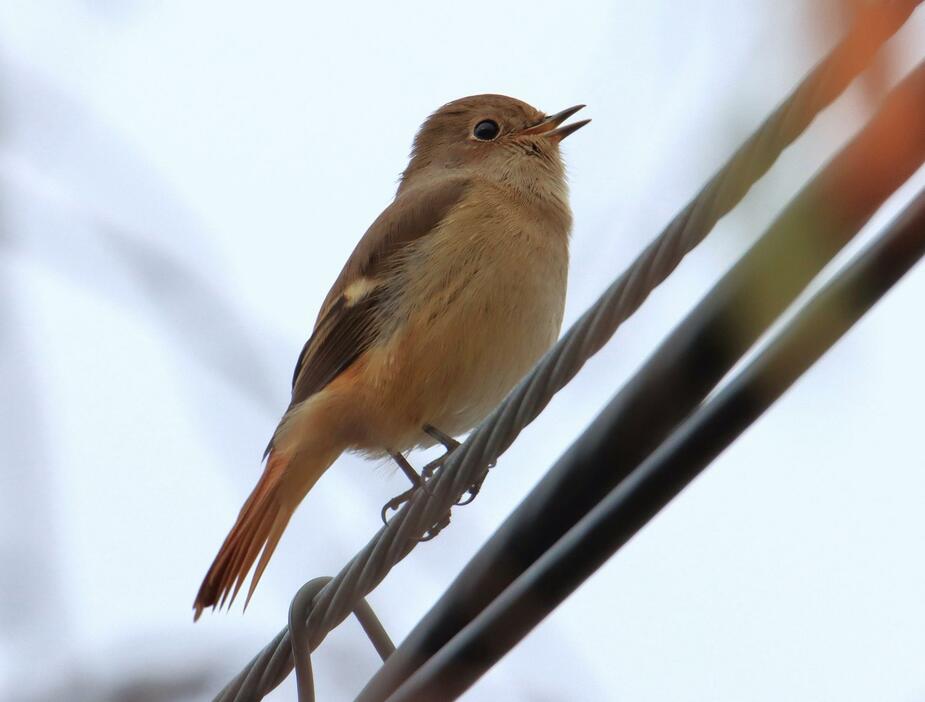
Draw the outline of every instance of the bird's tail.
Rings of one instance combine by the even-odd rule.
[[[230,594],[229,608],[239,592],[246,576],[260,553],[260,558],[250,584],[245,604],[245,609],[295,509],[307,493],[336,458],[340,451],[319,454],[315,452],[273,450],[269,454],[264,472],[239,514],[235,524],[227,536],[202,583],[194,603],[194,622],[206,607],[222,607]]]

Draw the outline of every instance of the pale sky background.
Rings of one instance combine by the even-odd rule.
[[[402,475],[350,456],[338,461],[297,512],[247,612],[208,614],[194,627],[190,607],[199,582],[258,474],[260,454],[288,398],[290,372],[324,295],[359,236],[391,198],[417,126],[435,107],[463,95],[488,91],[514,95],[550,112],[583,101],[594,123],[565,142],[575,221],[567,324],[579,315],[841,34],[830,2],[792,0],[526,3],[236,3],[129,0],[9,1],[0,4],[0,563],[0,700],[129,699],[115,691],[146,680],[177,682],[172,699],[207,700],[285,624],[290,598],[307,578],[334,574],[376,532],[381,504],[405,488]],[[925,701],[925,463],[922,440],[925,268],[919,267],[714,465],[465,696],[465,700],[894,700]],[[454,510],[452,527],[408,556],[370,598],[395,642],[401,640],[469,558],[663,337],[868,114],[875,88],[840,100],[515,443],[471,506]],[[350,619],[313,656],[319,701],[350,700],[377,667],[377,657]],[[925,56],[925,10],[891,43],[885,73],[892,82]],[[922,171],[874,220],[881,226],[925,181]],[[295,699],[292,677],[270,699]]]

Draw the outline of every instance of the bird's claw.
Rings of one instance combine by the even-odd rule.
[[[383,524],[388,525],[389,521],[388,516],[389,511],[397,512],[403,504],[411,499],[411,497],[418,488],[414,487],[398,495],[387,502],[382,508],[381,513],[381,517]]]
[[[467,488],[466,492],[458,501],[454,503],[457,506],[465,506],[471,503],[477,496],[481,486],[480,484],[473,484]]]
[[[470,504],[478,495],[482,485],[487,476],[489,470],[494,467],[494,463],[491,463],[486,469],[479,478],[468,487],[463,495],[455,504],[457,506],[464,506]]]
[[[388,501],[383,507],[380,515],[384,525],[389,525],[389,511],[396,512],[407,502],[413,497],[417,490],[421,489],[430,492],[426,485],[422,485],[413,487]],[[437,536],[450,522],[450,512],[448,511],[437,523],[430,527],[418,541],[422,542],[431,540]]]
[[[424,535],[417,540],[420,542],[424,542],[429,541],[436,537],[442,530],[444,528],[450,524],[451,515],[449,511],[447,511],[443,518],[424,533]]]

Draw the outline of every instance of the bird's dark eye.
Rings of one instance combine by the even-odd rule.
[[[474,138],[484,141],[490,141],[494,139],[498,136],[500,129],[498,124],[492,120],[484,120],[475,125],[473,132]]]

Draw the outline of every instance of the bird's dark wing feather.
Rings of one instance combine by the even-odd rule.
[[[417,187],[402,194],[377,218],[360,241],[325,299],[312,335],[303,348],[293,375],[292,405],[298,404],[322,389],[355,361],[368,347],[375,335],[377,316],[383,301],[382,286],[374,283],[386,276],[396,254],[404,247],[430,234],[462,198],[468,186],[466,178],[444,180],[429,186]],[[347,296],[348,288],[359,281],[373,282],[363,294]]]

